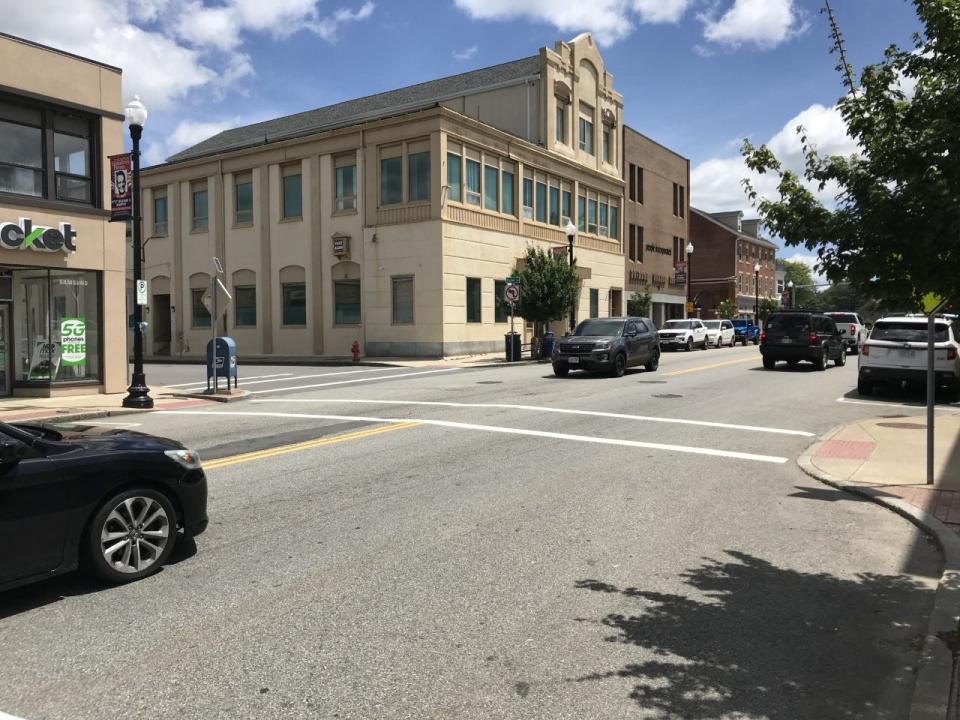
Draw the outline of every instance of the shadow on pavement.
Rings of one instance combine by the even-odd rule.
[[[67,598],[94,594],[110,590],[116,586],[79,571],[75,571],[57,577],[12,589],[0,594],[0,620],[61,601]],[[195,556],[198,550],[195,538],[180,536],[173,551],[158,573],[163,573],[165,568],[182,562]]]
[[[551,372],[542,376],[543,379],[558,380],[563,380],[565,381],[573,379],[583,380],[590,379],[609,379],[613,380],[622,379],[613,377],[608,373],[601,371],[579,370],[572,370],[568,376],[562,378],[557,376]],[[656,375],[656,371],[652,372],[647,371],[642,368],[629,368],[625,370],[624,377],[636,375]]]
[[[862,395],[854,388],[845,393],[843,397],[848,399],[874,403],[881,409],[887,403],[914,405],[918,408],[926,408],[926,392],[925,387],[907,385],[903,387],[891,383],[884,385],[877,385],[872,395],[866,396]],[[948,403],[940,392],[935,397],[935,404],[942,406],[948,406],[960,408],[960,403]]]
[[[631,587],[621,588],[592,578],[576,582],[576,588],[619,596],[624,610],[596,620],[579,618],[578,622],[597,623],[613,632],[602,638],[606,642],[642,648],[642,661],[569,679],[579,683],[620,677],[636,681],[630,697],[652,717],[712,720],[723,717],[761,717],[778,720],[849,718],[906,718],[918,660],[934,590],[907,576],[862,574],[850,579],[783,568],[743,552],[729,551],[723,561],[705,558],[702,565],[681,575],[692,591],[685,595],[657,593]],[[932,548],[928,545],[922,553],[913,552],[904,572],[930,576]]]

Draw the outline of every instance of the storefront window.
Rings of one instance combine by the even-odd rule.
[[[100,331],[99,274],[95,271],[45,270],[18,270],[13,272],[14,344],[14,377],[17,382],[72,382],[100,379],[99,335]]]

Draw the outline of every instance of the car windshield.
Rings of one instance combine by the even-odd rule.
[[[623,328],[623,320],[588,320],[581,323],[576,329],[573,334],[575,336],[619,336]]]
[[[704,325],[709,329],[720,329],[722,323],[718,320],[709,320],[704,322]]]
[[[664,329],[690,329],[694,327],[693,322],[688,320],[667,320],[664,326]]]
[[[780,315],[773,315],[769,318],[766,329],[768,332],[772,331],[805,330],[809,328],[809,316],[801,314],[784,314]]]
[[[738,320],[733,320],[731,321],[735,328],[736,327],[745,327],[748,325],[748,321],[743,319],[736,319]]]
[[[878,321],[874,327],[870,339],[894,342],[927,342],[927,322],[910,322]],[[935,342],[944,342],[948,340],[947,325],[939,322],[935,327]]]
[[[856,315],[849,313],[827,313],[836,323],[851,324],[859,324],[859,322]]]

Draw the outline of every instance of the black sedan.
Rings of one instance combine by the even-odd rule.
[[[197,455],[176,442],[130,431],[83,426],[60,426],[0,423],[0,590],[65,573],[81,565],[110,582],[123,583],[139,579],[158,570],[173,549],[179,529],[190,536],[204,532],[207,524],[207,481]]]

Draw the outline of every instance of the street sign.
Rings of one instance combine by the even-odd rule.
[[[210,314],[213,321],[217,321],[226,313],[227,307],[232,296],[219,278],[216,281],[217,296],[215,306],[213,302],[212,290],[208,290],[202,297],[202,302],[204,306]]]
[[[505,286],[504,295],[505,302],[514,303],[519,302],[520,294],[520,289],[519,285],[513,284],[509,284]]]
[[[148,285],[147,280],[136,280],[136,286],[135,290],[136,296],[136,305],[148,305]]]
[[[686,309],[687,313],[692,313],[694,310],[694,303],[690,301],[689,300],[686,304]]]
[[[509,285],[519,285],[521,281],[519,276],[510,276],[505,279],[505,282]]]

